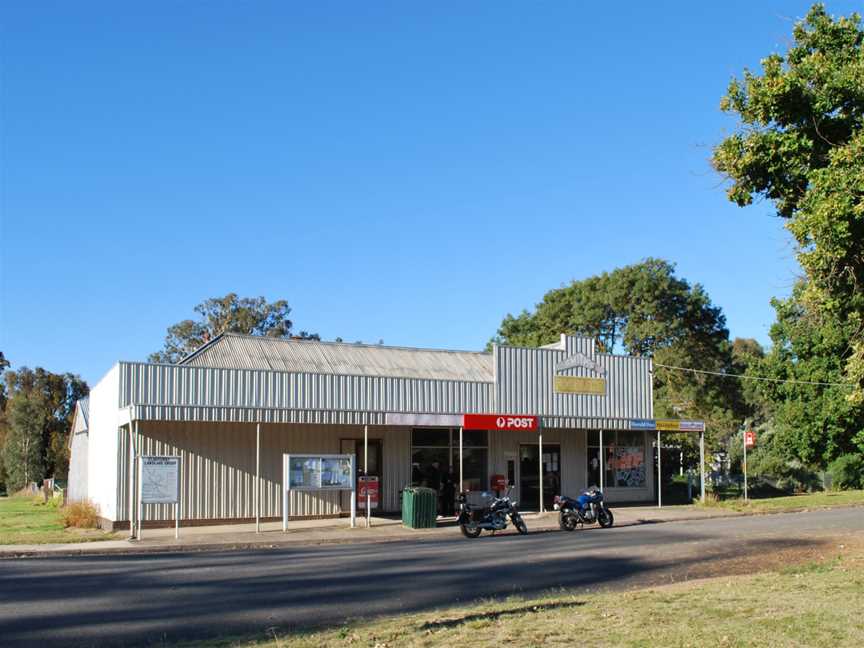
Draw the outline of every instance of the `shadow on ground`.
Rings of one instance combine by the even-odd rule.
[[[373,545],[345,545],[231,552],[47,558],[0,562],[0,634],[4,646],[145,645],[264,632],[264,628],[277,628],[281,634],[344,623],[353,619],[430,610],[483,598],[501,598],[515,594],[534,596],[559,588],[580,591],[628,587],[638,584],[668,581],[673,574],[697,574],[713,562],[739,559],[744,555],[778,551],[778,546],[806,547],[816,540],[766,538],[723,542],[715,534],[679,524],[606,530],[594,533],[552,533],[501,536],[467,540],[457,537],[419,542],[402,541]]]

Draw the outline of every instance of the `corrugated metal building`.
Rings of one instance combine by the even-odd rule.
[[[400,489],[413,484],[426,484],[444,491],[458,463],[458,431],[463,414],[506,414],[539,416],[543,435],[543,456],[539,455],[536,432],[465,430],[463,456],[464,488],[488,490],[491,475],[504,474],[515,484],[522,509],[535,510],[539,507],[541,462],[545,506],[557,492],[574,493],[592,484],[603,485],[610,501],[651,500],[653,491],[650,433],[632,429],[631,420],[653,418],[651,359],[596,353],[594,339],[563,335],[558,343],[539,348],[496,346],[484,353],[281,339],[225,334],[205,345],[176,365],[118,362],[92,390],[87,403],[79,404],[71,445],[70,498],[93,500],[107,526],[128,524],[130,513],[129,487],[135,488],[134,455],[168,454],[181,456],[182,496],[181,519],[187,524],[279,518],[282,508],[282,454],[303,452],[336,454],[360,452],[366,426],[370,445],[369,474],[381,478],[381,511],[398,512]],[[298,517],[346,514],[350,503],[346,494],[292,492],[291,511]],[[578,393],[558,388],[562,376],[605,382],[604,394]],[[141,513],[146,524],[170,523],[174,516],[170,505],[147,505]],[[256,459],[260,459],[260,496],[256,505]],[[256,435],[260,433],[260,456],[256,452]]]

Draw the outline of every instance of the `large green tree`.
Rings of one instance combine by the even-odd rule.
[[[12,406],[16,402],[28,404],[19,406],[22,412],[33,413],[38,406],[44,410],[34,419],[39,426],[40,471],[43,477],[65,478],[68,471],[68,436],[70,432],[75,403],[89,393],[89,386],[78,376],[70,373],[56,374],[39,367],[32,369],[24,367],[6,372],[3,379],[4,387],[8,392],[8,400],[3,417],[7,427],[5,447],[13,434]],[[19,414],[19,431],[35,429],[23,424],[23,414]],[[5,469],[9,471],[9,464],[4,462]],[[32,448],[34,444],[28,444],[27,448]]]
[[[44,468],[44,442],[43,433],[48,421],[48,407],[43,396],[36,392],[19,391],[8,400],[7,412],[9,428],[2,451],[2,458],[5,470],[7,492],[15,492],[33,481],[38,482],[46,476]]]
[[[831,375],[834,380],[850,380],[856,387],[847,393],[852,402],[864,402],[864,210],[864,37],[859,14],[834,19],[819,3],[794,27],[791,44],[785,54],[773,53],[761,62],[761,74],[746,69],[742,79],[732,79],[720,108],[738,118],[741,127],[714,149],[713,164],[729,181],[728,198],[742,207],[760,198],[772,201],[798,244],[798,260],[807,276],[795,292],[796,306],[812,328],[823,324],[833,330],[840,321],[847,339],[832,346],[842,360],[841,373]],[[788,320],[785,302],[778,302],[778,323]],[[835,338],[837,329],[827,334]]]
[[[168,328],[163,349],[150,355],[148,360],[159,363],[175,363],[205,343],[223,333],[229,332],[282,338],[287,337],[299,337],[305,339],[319,339],[318,335],[302,331],[296,334],[292,333],[293,322],[288,317],[291,310],[286,300],[280,300],[270,303],[263,297],[241,298],[232,292],[222,297],[210,298],[194,307],[194,311],[200,316],[195,320],[189,319],[178,322]]]
[[[596,336],[601,352],[623,352],[656,358],[654,363],[717,372],[727,372],[733,369],[732,347],[721,309],[713,304],[701,285],[693,285],[675,274],[674,265],[664,260],[650,259],[595,276],[549,291],[532,312],[524,311],[517,316],[506,315],[494,341],[507,344],[537,346],[553,342],[563,333]],[[745,412],[739,382],[713,375],[693,373],[657,366],[654,373],[655,413],[659,416],[704,418],[714,438],[722,440],[736,431]]]
[[[759,382],[759,388],[772,419],[766,452],[775,457],[823,466],[837,456],[864,448],[864,214],[864,34],[858,14],[834,19],[819,3],[794,27],[791,44],[785,54],[773,53],[761,62],[761,72],[745,71],[742,79],[732,79],[720,108],[738,118],[741,128],[714,148],[713,166],[729,180],[728,198],[742,207],[762,198],[771,201],[797,243],[797,256],[805,275],[797,284],[790,298],[773,300],[778,320],[771,330],[772,350],[747,370],[753,375],[800,382]]]

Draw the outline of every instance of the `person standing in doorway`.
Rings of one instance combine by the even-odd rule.
[[[442,473],[440,463],[436,460],[431,463],[430,469],[427,474],[427,486],[435,491],[437,495],[438,505],[438,512],[441,513],[441,497]]]
[[[456,479],[455,475],[451,467],[443,479],[441,494],[441,501],[440,506],[441,514],[446,517],[455,515]]]

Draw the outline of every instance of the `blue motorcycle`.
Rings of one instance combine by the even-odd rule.
[[[605,502],[602,491],[593,487],[581,492],[579,496],[574,499],[561,495],[554,497],[554,508],[559,511],[559,525],[562,530],[572,531],[587,524],[597,523],[604,528],[612,527],[615,518]]]

